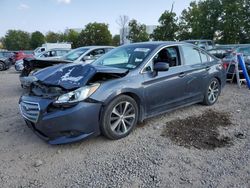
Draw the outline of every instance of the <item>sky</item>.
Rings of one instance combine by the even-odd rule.
[[[1,14],[0,18],[0,37],[4,36],[9,29],[20,29],[29,32],[40,31],[45,34],[49,31],[59,32],[63,32],[68,28],[84,28],[85,25],[91,22],[99,22],[109,24],[109,29],[113,35],[119,34],[119,27],[116,21],[120,15],[126,15],[131,19],[135,19],[139,22],[148,25],[157,25],[160,15],[166,10],[171,10],[172,3],[174,2],[174,11],[178,15],[180,15],[183,9],[187,8],[192,0],[114,0],[0,0],[0,10]]]

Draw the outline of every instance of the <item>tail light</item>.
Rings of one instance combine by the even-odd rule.
[[[222,63],[223,68],[227,70],[229,64],[225,62]]]

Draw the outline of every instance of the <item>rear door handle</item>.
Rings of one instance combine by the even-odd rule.
[[[183,72],[179,74],[179,78],[180,76],[181,78],[186,76],[186,73]]]

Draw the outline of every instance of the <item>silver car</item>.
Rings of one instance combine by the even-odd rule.
[[[61,59],[66,61],[70,61],[74,63],[84,63],[88,64],[93,62],[93,61],[97,59],[106,53],[115,48],[112,46],[85,46],[87,47],[83,47],[77,48],[69,52],[68,54],[64,55]]]

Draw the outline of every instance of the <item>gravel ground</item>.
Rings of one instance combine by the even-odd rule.
[[[57,146],[51,146],[41,140],[26,126],[18,110],[18,99],[22,92],[17,75],[13,68],[4,72],[0,72],[0,177],[0,187],[7,187],[151,187],[250,187],[250,181],[250,92],[247,88],[238,89],[236,85],[227,85],[217,103],[211,107],[207,107],[200,105],[195,105],[164,114],[150,119],[139,125],[131,135],[118,141],[110,141],[101,136],[85,141],[72,144]],[[191,143],[189,148],[173,140],[173,135],[167,136],[166,131],[174,122],[177,127],[192,117],[196,117],[195,121],[210,111],[216,112],[229,115],[230,126],[212,126],[211,131],[217,131],[220,137],[225,137],[229,139],[231,144],[210,149],[193,147]],[[180,140],[185,140],[185,134],[179,134]],[[211,117],[211,123],[216,118]],[[201,125],[200,129],[205,128]]]

